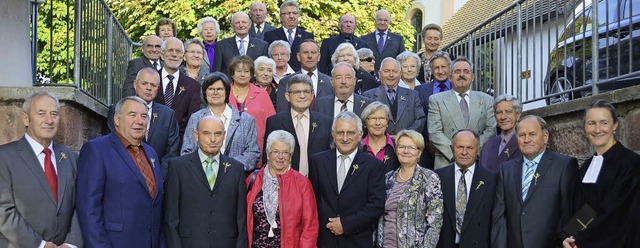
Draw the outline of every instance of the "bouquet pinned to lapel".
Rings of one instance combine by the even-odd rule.
[[[485,184],[484,181],[481,180],[481,182],[480,180],[475,190],[477,190],[482,186]]]
[[[363,108],[363,107],[366,102],[365,100],[360,100],[360,102],[361,106],[359,107]]]
[[[312,134],[318,126],[316,122],[313,122],[312,125],[312,132],[311,130]]]
[[[57,162],[59,163],[63,160],[67,159],[67,155],[63,152],[61,152],[59,161]]]
[[[230,163],[226,162],[222,164],[225,166],[224,172],[227,173],[228,170],[231,165]]]
[[[178,95],[185,91],[185,87],[183,86],[181,86],[179,90]]]
[[[156,119],[158,115],[157,112],[153,112],[155,113],[152,113],[152,118],[151,122],[155,122],[155,118]]]
[[[353,164],[353,170],[351,174],[352,175],[359,169],[359,165],[357,164]]]

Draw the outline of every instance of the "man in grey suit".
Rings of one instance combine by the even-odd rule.
[[[416,91],[398,86],[400,80],[401,70],[401,66],[399,62],[393,58],[385,58],[382,62],[379,72],[380,78],[382,85],[377,88],[371,89],[363,93],[364,96],[389,105],[392,117],[387,128],[387,132],[392,135],[404,129],[414,130],[419,132],[424,128],[426,116],[420,104],[419,96]]]
[[[134,89],[133,82],[136,78],[138,71],[143,68],[147,67],[151,67],[158,71],[162,68],[164,63],[160,57],[161,53],[161,45],[163,41],[156,35],[151,35],[146,37],[143,41],[142,49],[143,57],[136,58],[129,61],[127,69],[125,82],[123,88],[123,93],[122,97],[133,96],[136,94]]]
[[[394,58],[401,53],[405,51],[404,38],[397,34],[393,33],[388,30],[389,26],[392,21],[392,18],[389,12],[385,9],[381,9],[376,12],[374,20],[375,20],[376,30],[362,37],[362,40],[368,43],[369,48],[373,51],[375,60],[375,70],[379,70],[381,62],[384,58],[390,57]]]
[[[249,8],[249,15],[251,19],[252,23],[249,30],[249,35],[254,38],[264,40],[264,33],[275,29],[276,28],[265,21],[267,13],[267,8],[265,4],[261,2],[253,2]]]
[[[224,123],[216,116],[206,116],[198,122],[197,130],[193,134],[198,143],[198,150],[170,161],[169,166],[169,176],[167,180],[164,216],[167,247],[231,247],[244,248],[248,247],[246,223],[246,188],[243,165],[234,159],[221,154],[220,150],[225,136]]]
[[[248,15],[243,12],[235,12],[231,18],[231,22],[235,35],[219,42],[218,41],[217,49],[215,53],[214,64],[214,71],[219,71],[231,75],[228,68],[232,58],[241,55],[247,55],[254,60],[259,57],[268,55],[268,45],[265,41],[249,36],[249,32],[250,20]]]
[[[501,168],[497,184],[495,201],[492,213],[492,247],[500,248],[505,247],[513,248],[532,247],[561,247],[562,241],[566,237],[560,229],[571,216],[571,210],[572,182],[578,170],[577,159],[554,152],[546,148],[549,136],[546,122],[541,117],[530,115],[522,118],[516,125],[516,134],[519,148],[523,156],[505,162]]]
[[[351,111],[360,116],[364,108],[375,100],[354,93],[356,81],[355,71],[348,62],[339,62],[333,67],[332,72],[331,84],[333,89],[333,95],[324,96],[317,99],[313,110],[319,112],[331,117],[337,116],[340,112],[347,111]]]
[[[0,146],[0,195],[0,247],[18,248],[25,247],[83,247],[82,238],[74,209],[75,201],[75,186],[77,155],[67,148],[53,142],[53,138],[57,132],[60,115],[58,99],[48,92],[38,92],[26,98],[23,104],[23,111],[20,116],[23,123],[26,127],[26,134],[19,140]]]
[[[453,61],[451,78],[452,90],[430,96],[429,99],[428,121],[427,126],[429,135],[429,139],[434,145],[436,149],[434,167],[437,169],[447,166],[453,161],[453,155],[450,149],[452,135],[457,131],[461,129],[470,129],[480,134],[480,141],[481,145],[496,134],[496,123],[493,106],[493,98],[487,94],[482,92],[474,91],[470,89],[474,78],[473,67],[472,63],[464,57],[460,57]]]

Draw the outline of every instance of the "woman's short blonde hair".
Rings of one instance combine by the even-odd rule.
[[[417,148],[421,152],[425,149],[425,144],[423,136],[419,132],[412,130],[402,130],[396,134],[396,144],[402,137],[406,137],[410,139],[415,143]],[[396,153],[397,151],[397,145],[396,147]]]

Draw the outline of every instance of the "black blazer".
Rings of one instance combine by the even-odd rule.
[[[264,27],[261,33],[257,34],[255,29],[255,25],[253,22],[252,25],[250,26],[249,33],[250,37],[256,38],[257,39],[264,40],[264,33],[275,29],[275,27],[271,25],[266,22],[263,22]]]
[[[127,68],[126,77],[123,87],[122,97],[131,96],[135,96],[135,90],[133,84],[133,82],[136,78],[138,71],[146,67],[150,67],[155,69],[149,59],[143,56],[135,59],[129,60]],[[162,67],[164,63],[162,59],[158,59],[158,61]]]
[[[288,112],[290,109],[290,105],[285,96],[286,91],[288,83],[293,75],[302,73],[300,70],[295,73],[285,77],[281,79],[278,85],[276,96],[276,112]],[[331,83],[331,77],[321,72],[318,72],[318,83],[316,91],[316,99],[325,96],[329,95],[333,95],[333,89]]]
[[[310,39],[314,39],[314,35],[311,33],[304,30],[300,27],[297,27],[294,36],[293,44],[291,47],[291,54],[290,58],[289,65],[294,68],[301,68],[300,62],[297,58],[298,51],[300,46],[304,40]],[[264,33],[264,40],[269,44],[276,40],[282,40],[288,43],[288,36],[285,32],[282,27],[280,27],[273,30]]]
[[[317,98],[315,103],[313,107],[314,111],[316,111],[333,118],[333,117],[337,116],[335,115],[334,110],[335,96],[333,95],[329,95]],[[356,94],[353,94],[354,98],[354,106],[352,110],[359,118],[364,108],[368,106],[371,103],[376,101],[367,97]]]
[[[426,122],[426,115],[420,105],[418,93],[413,90],[401,87],[397,87],[396,102],[397,100],[397,114],[396,119],[391,119],[386,131],[393,135],[402,130],[405,129],[413,130],[418,132],[424,129]],[[365,96],[388,105],[390,104],[387,95],[385,86],[382,85],[377,88],[372,89],[365,92],[362,94]]]
[[[357,248],[373,246],[373,233],[376,228],[378,220],[384,211],[385,196],[384,173],[384,166],[381,161],[363,151],[358,151],[348,172],[340,193],[338,193],[337,182],[336,148],[312,155],[309,178],[315,191],[318,209],[319,223],[318,248],[352,247]],[[333,235],[326,227],[329,218],[339,217],[345,234],[338,236]]]
[[[236,42],[236,36],[233,36],[226,39],[219,41],[216,46],[216,51],[214,55],[214,71],[222,72],[230,75],[228,68],[232,58],[240,55],[239,52],[238,45]],[[249,35],[249,42],[247,46],[246,54],[254,60],[261,56],[268,56],[268,48],[269,44],[262,40],[254,38]]]
[[[321,113],[313,111],[310,111],[310,127],[308,127],[309,133],[307,156],[309,160],[308,165],[310,164],[310,159],[313,154],[330,149],[330,145],[332,140],[331,129],[333,119]],[[264,144],[266,144],[267,137],[272,132],[276,130],[283,130],[288,132],[294,136],[296,144],[291,160],[291,167],[298,171],[299,167],[298,161],[300,160],[300,147],[293,120],[290,111],[283,111],[267,118]],[[263,154],[263,163],[266,163],[267,159],[266,151]]]
[[[179,156],[179,145],[180,141],[178,124],[175,116],[175,112],[167,106],[154,102],[152,106],[152,114],[147,118],[151,119],[149,127],[148,136],[144,141],[155,150],[161,163],[163,175],[166,176],[168,171],[167,163],[169,159]],[[111,132],[115,131],[114,121],[115,107],[115,103],[109,108],[109,112],[107,117],[108,121],[108,126]]]
[[[354,92],[357,94],[361,94],[366,91],[372,89],[376,88],[380,86],[380,84],[375,78],[375,77],[361,68],[357,70],[356,71],[356,76],[357,80],[354,88]]]
[[[375,70],[378,71],[381,63],[383,59],[389,57],[396,58],[396,56],[405,51],[404,38],[397,34],[393,33],[389,31],[382,51],[378,50],[378,39],[377,30],[366,35],[361,37],[368,44],[369,48],[373,51],[375,59]]]
[[[201,109],[201,94],[200,83],[194,79],[181,72],[180,73],[173,101],[171,106],[167,106],[175,111],[176,120],[178,121],[179,129],[179,135],[180,143],[178,147],[181,147],[182,139],[184,136],[184,132],[191,114]],[[159,87],[158,92],[154,100],[156,102],[165,105],[163,84],[161,83]],[[162,76],[160,73],[161,79],[162,81]]]
[[[462,225],[459,247],[490,247],[491,229],[491,214],[495,193],[497,174],[488,171],[476,164],[472,181],[468,185],[470,191]],[[455,193],[457,189],[455,186],[455,171],[458,167],[452,165],[436,170],[436,174],[440,177],[444,203],[443,222],[437,247],[448,248],[455,248],[456,226],[456,202]]]
[[[361,48],[370,48],[365,41],[352,35],[349,41],[342,33],[338,35],[334,36],[324,39],[321,44],[320,57],[320,61],[318,65],[318,70],[323,73],[330,74],[333,67],[331,62],[331,58],[333,54],[339,45],[343,43],[348,42],[352,44],[355,48],[357,50]]]
[[[246,224],[247,207],[246,202],[246,188],[243,164],[231,158],[221,154],[218,171],[213,190],[209,187],[204,170],[197,151],[169,161],[169,175],[166,182],[166,186],[164,216],[167,247],[231,247],[244,248],[248,247],[248,242]]]

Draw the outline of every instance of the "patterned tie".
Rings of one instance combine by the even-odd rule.
[[[380,36],[378,40],[378,45],[377,43],[380,52],[382,52],[382,51],[384,47],[384,34],[383,32],[379,32],[378,35]]]
[[[140,146],[129,145],[128,148],[132,150],[134,154],[135,162],[137,166],[144,178],[147,186],[150,192],[151,197],[154,198],[156,189],[155,184],[155,177],[152,170],[150,165],[146,161],[146,157],[142,156],[142,152],[140,152]]]
[[[168,80],[169,78],[169,84],[168,82],[167,87],[165,90],[164,95],[165,101],[165,105],[171,108],[172,106],[173,101],[174,97],[174,88],[173,84],[174,76],[172,75],[167,75]]]
[[[242,39],[240,39],[239,42],[240,43],[238,48],[239,50],[239,54],[241,55],[245,55],[246,53],[244,46],[244,40]]]
[[[440,89],[439,93],[440,92],[442,92],[446,91],[446,84],[441,82],[440,82],[438,86]]]
[[[340,110],[340,112],[343,112],[348,110],[347,108],[347,104],[348,100],[337,100],[342,103]]]
[[[348,157],[347,155],[340,155],[341,162],[338,168],[337,178],[338,188],[338,190],[339,194],[341,190],[346,177],[346,174],[347,172],[345,160],[349,158]]]
[[[216,179],[216,175],[214,171],[213,166],[216,161],[216,159],[214,158],[207,158],[205,161],[205,172],[210,188],[213,189]]]
[[[256,27],[256,34],[259,36],[260,35],[262,31],[261,29],[261,25],[259,24],[257,24]]]
[[[461,93],[463,94],[459,94],[461,98],[460,102],[460,106],[463,116],[466,125],[470,124],[469,123],[469,109],[468,104],[466,98],[465,100],[466,93]]]
[[[289,29],[287,30],[288,34],[288,41],[290,45],[291,47],[293,43],[293,34],[292,36],[293,30],[291,29]]]
[[[158,63],[159,62],[155,61],[153,62],[153,66],[155,70],[159,70],[158,67]]]
[[[522,183],[522,197],[523,201],[525,200],[532,180],[533,179],[534,169],[533,171],[534,166],[534,162],[530,161],[529,161],[525,163],[526,169],[525,176]]]
[[[308,156],[307,151],[308,149],[307,132],[305,132],[304,126],[302,120],[306,116],[303,114],[298,114],[296,117],[297,121],[295,129],[298,140],[300,147],[300,151],[299,172],[304,175],[308,175],[309,170],[308,169]]]
[[[462,226],[467,203],[467,193],[466,180],[465,176],[466,170],[460,169],[461,175],[458,185],[457,189],[456,212],[456,230],[458,234],[461,234],[461,230]]]
[[[389,89],[387,90],[388,94],[387,93],[390,104],[394,104],[396,96],[396,91],[393,89]]]
[[[46,146],[42,152],[45,153],[44,166],[44,171],[47,178],[49,184],[52,190],[54,196],[54,200],[55,198],[57,203],[58,199],[58,181],[56,172],[53,166],[53,164],[51,160],[51,150],[48,148]]]

